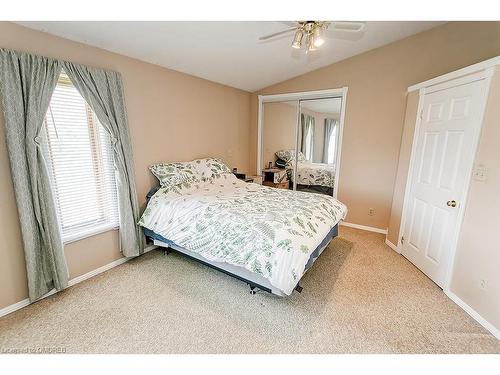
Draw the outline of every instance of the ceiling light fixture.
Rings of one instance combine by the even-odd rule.
[[[306,53],[308,53],[312,51],[315,51],[317,48],[315,44],[315,39],[314,34],[310,33],[308,36],[307,42],[307,46]]]
[[[319,47],[324,44],[324,32],[327,28],[329,23],[320,21],[302,21],[304,22],[299,22],[299,26],[296,30],[291,46],[295,49],[301,49],[304,40],[306,44],[306,53],[316,50]]]
[[[291,46],[296,49],[300,49],[302,45],[302,41],[304,33],[303,29],[299,28],[296,32]]]
[[[316,25],[313,32],[314,38],[314,45],[315,47],[319,47],[324,44],[325,41],[323,37],[323,25]]]
[[[290,46],[295,49],[300,49],[304,46],[307,53],[316,50],[326,42],[326,37],[333,38],[333,37],[346,39],[346,36],[342,37],[332,35],[332,33],[328,34],[328,30],[330,27],[335,31],[340,31],[345,35],[349,33],[362,33],[365,27],[365,22],[355,21],[295,21],[291,22],[282,22],[291,27],[284,30],[265,35],[259,38],[259,41],[277,40],[279,36],[293,33],[293,40]]]

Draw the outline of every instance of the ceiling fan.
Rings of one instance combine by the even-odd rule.
[[[260,37],[259,40],[263,41],[271,39],[275,37],[289,33],[294,33],[294,37],[292,42],[291,47],[297,49],[301,49],[305,41],[306,53],[316,50],[319,47],[324,44],[327,31],[336,31],[354,33],[359,33],[365,28],[365,22],[349,21],[297,21],[295,22],[282,22],[291,27],[282,31]]]

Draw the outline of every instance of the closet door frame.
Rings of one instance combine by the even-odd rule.
[[[341,164],[342,143],[345,117],[348,87],[332,89],[288,93],[268,95],[258,95],[258,123],[257,146],[257,163],[256,167],[257,174],[261,175],[262,165],[263,128],[263,104],[266,103],[290,101],[297,101],[296,140],[296,144],[298,144],[298,132],[301,112],[300,105],[301,100],[323,99],[332,98],[342,98],[339,128],[338,142],[334,188],[334,192],[333,196],[337,199]],[[296,188],[296,183],[294,180],[294,191]],[[295,162],[295,175],[297,166]],[[298,151],[296,145],[296,153]]]

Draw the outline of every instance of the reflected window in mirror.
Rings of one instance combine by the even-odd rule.
[[[314,136],[315,118],[307,114],[301,114],[301,118],[302,136],[303,134],[301,145],[301,150],[304,155],[305,160],[313,162],[314,140]]]
[[[325,145],[324,150],[323,163],[330,164],[335,164],[336,154],[337,156],[338,133],[338,129],[339,121],[335,119],[325,118]]]

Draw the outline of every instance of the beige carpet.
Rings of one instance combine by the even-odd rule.
[[[94,353],[500,353],[499,342],[443,294],[441,290],[405,259],[386,246],[382,235],[342,227],[340,237],[335,240],[301,281],[305,291],[285,299],[262,293],[251,295],[246,284],[176,254],[165,256],[159,251],[154,251],[60,293],[0,319],[0,348],[49,347],[65,347],[67,352]]]

